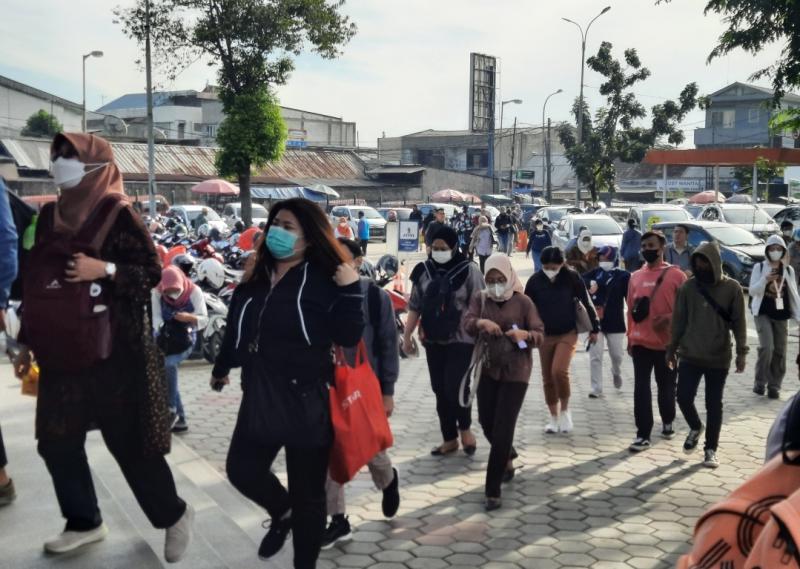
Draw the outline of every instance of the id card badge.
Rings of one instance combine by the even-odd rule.
[[[775,301],[776,310],[780,311],[784,310],[784,300],[782,297],[778,297]]]

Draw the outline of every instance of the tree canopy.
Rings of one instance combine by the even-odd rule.
[[[21,136],[52,138],[54,135],[63,131],[63,126],[55,116],[43,110],[39,110],[28,118],[25,126],[21,132]]]
[[[648,115],[646,108],[637,99],[632,90],[635,85],[647,79],[652,74],[642,63],[635,49],[626,49],[622,61],[615,59],[612,54],[612,44],[603,41],[597,53],[586,61],[589,68],[603,76],[604,80],[600,87],[600,93],[606,97],[606,105],[597,110],[593,118],[584,99],[582,143],[578,145],[576,136],[577,130],[571,124],[561,124],[558,129],[559,138],[566,151],[566,156],[579,179],[589,188],[593,201],[597,201],[600,192],[614,192],[616,176],[615,161],[640,162],[648,151],[664,140],[673,145],[681,144],[685,138],[678,124],[698,103],[698,89],[695,83],[688,84],[681,92],[677,101],[668,100],[651,108],[649,126],[639,125]],[[580,101],[576,100],[573,109],[574,116],[578,116]]]

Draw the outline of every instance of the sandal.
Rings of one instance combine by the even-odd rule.
[[[433,448],[431,451],[431,456],[443,456],[454,453],[458,450],[458,444],[456,444],[450,448],[447,447],[448,443],[443,443],[443,444]]]

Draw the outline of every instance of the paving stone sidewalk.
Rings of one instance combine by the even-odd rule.
[[[784,402],[761,399],[751,392],[757,339],[750,323],[751,352],[746,373],[729,375],[725,396],[725,416],[719,451],[721,466],[714,472],[701,467],[702,450],[685,455],[681,447],[688,428],[678,412],[677,435],[673,441],[660,440],[658,418],[651,451],[632,456],[626,448],[633,438],[632,367],[627,357],[623,368],[624,386],[616,392],[606,371],[606,398],[589,400],[589,355],[579,347],[572,368],[574,434],[544,435],[545,414],[538,359],[518,425],[515,444],[520,453],[521,472],[504,489],[502,509],[488,514],[483,511],[483,488],[488,449],[473,411],[479,451],[471,458],[461,453],[442,458],[429,456],[429,450],[441,441],[424,358],[403,360],[396,395],[396,411],[391,421],[397,445],[390,452],[401,473],[401,508],[395,520],[384,520],[380,510],[380,493],[372,489],[368,474],[362,472],[348,489],[350,523],[355,527],[352,541],[323,552],[319,568],[370,567],[377,569],[512,568],[547,569],[555,568],[644,569],[673,567],[678,556],[687,550],[695,522],[705,509],[737,486],[762,465],[766,433]],[[181,369],[181,390],[191,428],[182,440],[222,472],[240,398],[238,375],[232,376],[232,385],[219,395],[208,389],[209,366],[191,363]],[[791,335],[784,400],[797,389],[797,341]],[[702,417],[703,388],[697,398]],[[276,462],[276,471],[283,475],[283,462]],[[523,280],[531,272],[522,269]],[[520,256],[514,262],[523,268]]]

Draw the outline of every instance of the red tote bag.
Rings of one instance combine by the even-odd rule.
[[[337,362],[335,374],[335,385],[330,390],[331,415],[334,432],[334,441],[330,457],[329,473],[332,479],[341,484],[347,483],[379,452],[392,446],[393,438],[383,404],[379,381],[369,363],[366,353],[366,348],[362,339],[358,346],[355,367],[349,367],[341,348],[337,348]]]

